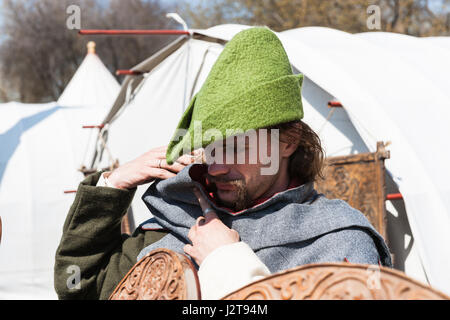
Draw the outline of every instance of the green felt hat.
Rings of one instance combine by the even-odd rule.
[[[168,146],[166,157],[167,162],[171,164],[184,154],[202,147],[205,147],[216,139],[215,135],[204,136],[207,129],[216,129],[222,134],[223,140],[234,134],[227,133],[227,129],[246,131],[250,129],[257,129],[301,119],[303,118],[303,112],[301,96],[302,74],[294,75],[286,53],[278,37],[266,27],[256,27],[241,31],[228,42],[212,68],[200,91],[192,98],[178,125],[177,129]],[[194,138],[194,124],[196,133]]]

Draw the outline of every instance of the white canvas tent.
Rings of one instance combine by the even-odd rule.
[[[113,103],[120,88],[120,86],[113,76],[102,62],[95,52],[95,42],[88,42],[88,53],[75,73],[58,100],[59,105],[67,107],[74,107],[87,106],[90,108],[99,108],[103,110],[110,107]]]
[[[81,129],[83,125],[97,124],[103,118],[119,90],[120,86],[94,53],[89,53],[86,57],[67,87],[58,103],[38,104],[25,104],[13,102],[0,105],[0,215],[3,223],[3,233],[0,248],[0,299],[55,299],[56,295],[53,286],[53,272],[55,252],[61,237],[63,224],[70,206],[74,199],[74,194],[65,194],[64,190],[74,190],[83,178],[83,174],[77,170],[90,155],[86,153],[88,147],[92,149],[96,136],[90,129]],[[91,92],[83,85],[93,86],[96,90]]]
[[[450,208],[448,200],[449,189],[446,165],[450,155],[438,137],[449,137],[450,131],[444,120],[449,115],[447,95],[442,85],[436,85],[441,74],[421,71],[422,66],[412,63],[416,55],[388,45],[389,41],[383,41],[381,47],[366,39],[367,35],[352,35],[339,31],[323,28],[305,28],[285,32],[286,39],[295,39],[296,43],[287,41],[287,50],[294,65],[301,65],[300,70],[305,73],[308,77],[342,102],[352,122],[368,148],[373,152],[376,140],[391,141],[391,159],[386,162],[386,166],[404,198],[409,222],[426,275],[432,285],[445,291],[450,292],[450,278],[447,271],[450,264],[450,247],[441,244],[450,243]],[[434,48],[428,49],[429,43],[423,42],[418,45],[417,41],[413,46],[420,47],[422,52],[435,53],[426,63],[431,67],[436,64],[447,71],[450,67],[447,59]],[[396,40],[406,46],[412,39],[398,36]],[[310,60],[314,55],[316,60]]]
[[[429,40],[383,34],[355,35],[326,28],[312,27],[286,31],[278,34],[287,52],[294,69],[304,74],[303,98],[306,122],[321,136],[328,157],[376,150],[376,141],[390,141],[391,158],[385,162],[392,180],[389,188],[403,193],[404,201],[387,202],[391,224],[388,228],[393,237],[396,265],[409,275],[423,281],[427,280],[435,287],[449,293],[450,289],[450,210],[447,163],[450,155],[441,139],[450,136],[445,122],[449,115],[447,82],[440,82],[450,66],[441,49],[434,49],[434,44]],[[133,159],[151,148],[167,144],[190,98],[198,91],[226,41],[247,26],[237,25],[221,25],[205,30],[193,30],[191,37],[182,37],[132,69],[145,74],[126,78],[116,102],[104,121],[108,126],[108,147],[112,155],[122,163]],[[139,198],[148,186],[141,186],[132,205],[136,224],[148,219],[149,213]],[[337,99],[345,106],[331,114],[326,102]],[[112,159],[96,157],[96,166],[107,166]],[[401,50],[403,45],[414,46],[416,52],[406,58],[408,50]],[[417,65],[414,61],[421,58],[417,50],[426,50],[428,56]],[[389,45],[376,37],[382,39],[392,37]],[[435,75],[436,68],[444,70]]]
[[[431,42],[432,44],[439,47],[450,51],[450,38],[448,37],[429,37],[421,39],[423,40]]]

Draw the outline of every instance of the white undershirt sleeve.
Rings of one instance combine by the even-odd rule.
[[[108,179],[107,178],[107,174],[108,176],[110,172],[105,172],[103,173],[102,173],[96,185],[97,186],[104,187],[117,188],[117,187],[110,183]]]
[[[200,266],[198,274],[201,288],[202,299],[208,300],[219,299],[232,292],[250,283],[270,275],[270,272],[266,265],[261,261],[253,251],[246,243],[241,241],[241,242],[225,245],[218,248],[211,252],[204,260]]]

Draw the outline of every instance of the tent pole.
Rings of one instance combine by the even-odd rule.
[[[140,29],[132,30],[134,29],[128,30],[115,30],[95,29],[83,29],[78,32],[81,35],[190,35],[190,32],[186,30],[138,30]]]
[[[116,70],[115,74],[118,75],[142,75],[143,73],[143,72],[135,70],[128,70],[118,69],[120,70]]]
[[[387,194],[386,196],[386,200],[402,200],[403,198],[402,194],[400,193],[395,193],[391,194]]]
[[[341,103],[338,101],[329,101],[328,103],[328,107],[331,108],[339,107],[343,107]]]

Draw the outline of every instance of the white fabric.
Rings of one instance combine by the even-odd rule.
[[[420,38],[422,41],[429,42],[436,46],[438,46],[449,51],[450,51],[450,37],[446,37],[442,36],[440,37],[426,37]]]
[[[84,152],[90,137],[88,130],[81,129],[82,124],[94,115],[91,111],[80,108],[61,108],[55,104],[31,105],[15,103],[0,105],[0,187],[0,212],[3,224],[2,242],[0,246],[0,299],[45,299],[56,298],[53,286],[53,269],[55,252],[61,236],[65,217],[74,198],[74,194],[63,194],[65,190],[75,189],[84,176],[75,169],[80,167]]]
[[[434,41],[425,41],[421,38],[401,34],[384,32],[368,32],[355,35],[368,41],[391,55],[398,57],[404,62],[408,64],[417,71],[416,78],[420,79],[424,78],[450,99],[450,89],[448,81],[448,75],[450,71],[449,55],[449,51],[442,47]]]
[[[63,106],[78,107],[82,106],[86,107],[103,108],[110,108],[114,102],[120,90],[120,86],[113,76],[95,53],[88,53],[74,75],[57,101],[59,105]]]
[[[103,187],[118,188],[115,185],[110,182],[106,176],[108,173],[109,172],[105,172],[101,174],[99,179],[96,185],[97,186]]]
[[[405,200],[408,217],[428,279],[433,286],[450,293],[450,246],[442,245],[450,242],[450,207],[447,164],[450,159],[450,154],[437,137],[449,137],[450,131],[446,123],[450,114],[447,95],[425,72],[421,72],[419,67],[411,64],[398,53],[394,54],[354,35],[330,29],[313,27],[283,32],[281,37],[292,63],[317,84],[342,102],[353,123],[370,150],[375,151],[376,141],[391,141],[391,159],[386,162],[386,166],[393,176]],[[438,60],[442,68],[448,68],[448,62]]]
[[[59,243],[65,218],[74,199],[74,194],[64,194],[64,190],[75,190],[84,176],[77,170],[91,158],[94,151],[97,129],[82,129],[82,125],[96,125],[101,121],[117,95],[120,88],[96,55],[89,54],[67,87],[58,103],[40,104],[24,104],[13,102],[0,105],[0,214],[2,218],[3,232],[0,248],[0,299],[57,299],[53,284],[53,270],[56,249]]]
[[[218,247],[214,250],[205,258],[200,266],[198,273],[200,283],[202,298],[204,300],[212,300],[219,299],[232,292],[250,283],[258,280],[270,275],[270,271],[256,255],[250,247],[243,241]]]

